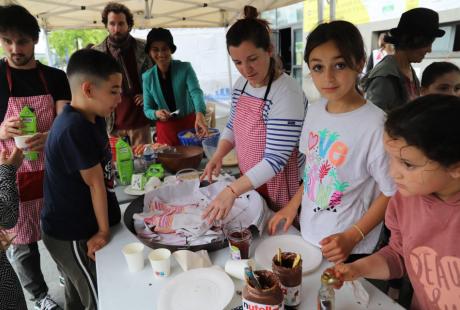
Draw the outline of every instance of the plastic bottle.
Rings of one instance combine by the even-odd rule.
[[[117,142],[115,147],[116,151],[116,156],[117,168],[119,176],[120,182],[123,185],[129,185],[131,181],[132,176],[134,169],[133,158],[133,154],[130,145],[121,138],[119,138]]]
[[[150,144],[149,144],[145,146],[143,153],[144,160],[147,167],[148,167],[152,164],[155,163],[156,158],[156,154],[153,148]]]
[[[318,306],[317,309],[320,310],[334,310],[335,308],[335,292],[333,286],[330,282],[330,278],[324,274],[321,277],[321,286],[318,293],[317,302]]]
[[[26,106],[20,111],[19,116],[20,117],[22,124],[22,134],[25,135],[32,135],[36,133],[37,133],[37,123],[36,114],[27,106]],[[25,151],[24,156],[26,160],[37,160],[38,158],[38,152],[34,151]]]

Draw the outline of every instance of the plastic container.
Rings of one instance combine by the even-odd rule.
[[[36,114],[27,106],[26,106],[20,111],[19,116],[20,117],[22,124],[22,134],[25,135],[33,135],[37,133],[37,121]],[[37,151],[32,151],[24,150],[24,156],[26,160],[30,160],[30,161],[39,159],[38,158],[39,154]]]
[[[221,134],[217,128],[209,128],[208,131],[208,137],[202,138],[197,137],[195,129],[189,129],[181,131],[177,134],[179,140],[181,144],[181,145],[190,146],[202,146],[202,141],[205,139],[214,139],[216,146]],[[194,135],[190,137],[185,136],[189,132],[190,132]]]
[[[216,141],[213,136],[212,137],[203,139],[202,144],[203,150],[206,156],[206,158],[211,159],[217,149],[218,140]]]
[[[117,168],[121,185],[129,185],[131,181],[132,175],[134,172],[134,167],[133,156],[132,151],[130,145],[121,138],[119,138],[116,144],[116,156]]]

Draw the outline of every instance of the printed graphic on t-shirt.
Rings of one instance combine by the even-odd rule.
[[[103,169],[104,177],[106,188],[108,192],[114,192],[114,174],[112,166],[112,157],[109,143],[107,141],[107,144],[105,148],[105,156],[102,161],[102,165]]]
[[[431,309],[457,309],[460,299],[460,258],[452,256],[440,256],[433,248],[422,246],[413,249],[410,254],[410,264],[416,278],[423,286],[425,294],[432,303]]]
[[[339,140],[340,135],[327,129],[323,129],[317,132],[313,131],[309,132],[306,154],[306,163],[303,177],[304,185],[304,192],[313,203],[313,212],[326,211],[337,212],[337,208],[341,205],[343,194],[350,183],[340,180],[337,174],[337,169],[345,163],[348,152],[348,146]]]

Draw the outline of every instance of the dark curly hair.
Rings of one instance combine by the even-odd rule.
[[[39,36],[40,28],[38,24],[37,19],[28,11],[24,7],[17,5],[8,5],[6,6],[0,6],[0,33],[4,33],[9,31],[27,35],[28,36],[32,37],[33,40],[38,40]]]
[[[420,150],[429,159],[439,163],[443,167],[448,168],[455,164],[460,162],[460,123],[457,118],[460,114],[460,98],[455,96],[434,94],[420,97],[400,107],[389,112],[385,125],[385,131],[392,139],[404,139],[409,146],[413,146]]]
[[[129,8],[122,4],[114,2],[109,2],[105,7],[102,12],[102,23],[107,27],[108,20],[108,16],[110,12],[117,14],[123,13],[125,15],[126,19],[129,29],[131,29],[134,25],[134,20],[133,15],[129,9]]]

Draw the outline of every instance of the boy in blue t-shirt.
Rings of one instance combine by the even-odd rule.
[[[55,120],[48,136],[45,149],[45,157],[44,206],[41,216],[44,243],[63,274],[65,282],[66,309],[97,309],[95,253],[109,242],[110,234],[110,226],[119,223],[121,217],[118,203],[114,191],[111,155],[104,118],[110,114],[121,100],[120,94],[122,81],[121,71],[116,61],[108,55],[95,50],[85,49],[74,53],[69,61],[67,72],[72,94],[72,101]]]

